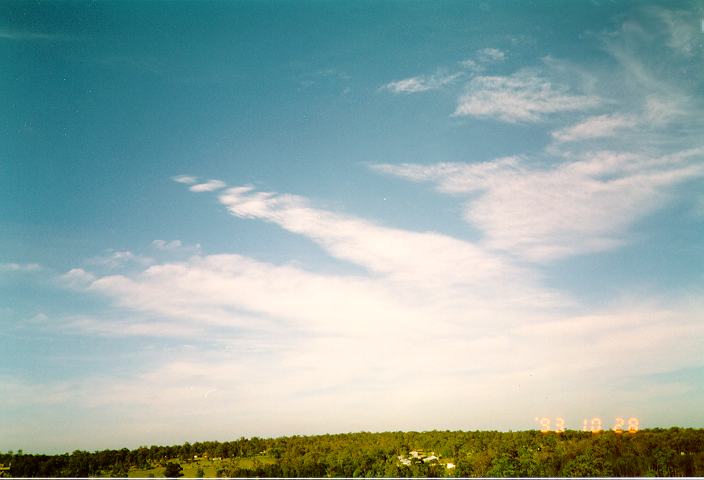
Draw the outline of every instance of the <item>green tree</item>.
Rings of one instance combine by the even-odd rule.
[[[122,463],[118,463],[113,466],[113,467],[110,472],[110,476],[113,477],[127,477],[128,475],[128,470],[129,470],[128,466]]]
[[[486,476],[489,477],[514,477],[518,476],[517,467],[516,469],[514,459],[505,453],[498,457],[494,458],[491,464],[491,468],[487,471]]]
[[[168,462],[165,466],[164,473],[164,477],[171,478],[183,477],[183,470],[180,464],[172,462]]]
[[[572,460],[565,465],[562,474],[569,477],[597,477],[601,476],[605,477],[612,476],[610,465],[608,463],[604,462],[602,458],[596,457],[590,452],[585,452]]]

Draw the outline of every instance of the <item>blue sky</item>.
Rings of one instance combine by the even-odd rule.
[[[148,2],[48,3],[4,2],[0,7],[0,91],[4,100],[0,126],[0,449],[51,452],[265,435],[387,430],[535,428],[535,416],[564,417],[569,428],[579,428],[583,418],[638,417],[644,426],[703,426],[704,256],[704,132],[703,8],[696,2],[576,2]]]

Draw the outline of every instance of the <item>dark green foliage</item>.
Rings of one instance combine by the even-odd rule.
[[[183,470],[180,464],[171,462],[169,462],[165,465],[164,472],[164,477],[171,478],[175,478],[183,476],[182,470]]]
[[[10,466],[10,476],[50,477],[126,476],[130,467],[145,468],[162,465],[166,477],[182,476],[181,466],[168,460],[192,461],[193,456],[222,457],[222,464],[217,471],[218,476],[235,477],[417,477],[519,477],[704,476],[704,429],[671,428],[640,431],[635,435],[606,432],[598,434],[570,431],[561,434],[533,432],[452,432],[448,431],[361,433],[302,437],[296,436],[272,439],[244,438],[228,442],[199,442],[177,446],[140,447],[134,450],[107,450],[92,453],[81,451],[60,455],[29,455],[21,452],[0,454],[0,463]],[[426,462],[408,456],[412,450],[435,453],[441,460]],[[400,454],[410,459],[409,465],[402,464],[398,458]],[[453,462],[457,468],[447,469],[444,464],[447,460]],[[205,472],[200,468],[195,475],[202,476]],[[241,463],[232,459],[248,459]]]

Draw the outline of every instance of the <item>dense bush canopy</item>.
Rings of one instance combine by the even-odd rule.
[[[155,446],[93,452],[78,451],[61,455],[38,455],[8,452],[0,454],[0,463],[10,466],[10,476],[75,477],[100,476],[126,476],[130,470],[161,467],[163,472],[170,462],[192,462],[197,456],[222,459],[222,467],[217,470],[218,476],[305,477],[344,476],[408,477],[419,476],[439,477],[452,476],[704,476],[704,429],[666,429],[643,430],[635,434],[618,434],[609,431],[597,434],[572,431],[545,434],[535,431],[516,432],[458,431],[359,433],[311,436],[296,436],[271,439],[253,438],[222,442],[202,442],[173,446]],[[418,452],[439,457],[430,461],[414,458],[409,452]],[[246,463],[225,460],[250,458]],[[256,458],[267,458],[265,463]]]

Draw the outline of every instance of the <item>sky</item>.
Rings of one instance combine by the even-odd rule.
[[[582,1],[295,2],[0,2],[0,408],[0,451],[57,452],[280,435],[399,430],[521,430],[539,428],[535,417],[564,418],[567,428],[579,429],[584,418],[638,418],[642,427],[704,427],[704,70],[704,7],[700,2]]]

